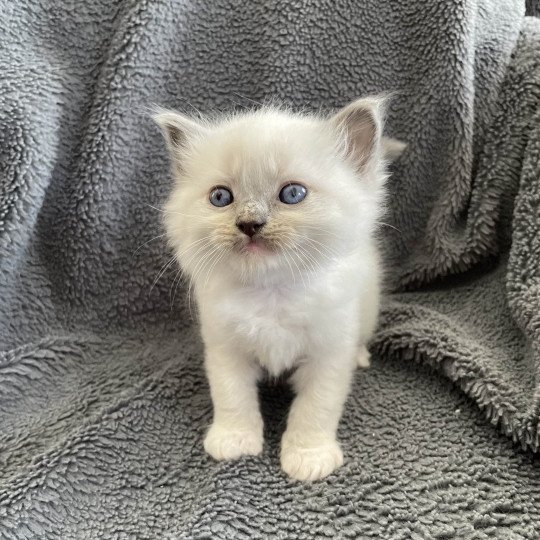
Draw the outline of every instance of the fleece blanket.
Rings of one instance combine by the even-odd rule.
[[[51,0],[0,0],[0,470],[0,539],[374,538],[413,539],[452,538],[538,538],[540,534],[540,476],[538,465],[540,406],[540,28],[536,3],[513,0],[281,1],[265,0],[95,0],[91,2],[55,2]],[[201,441],[212,414],[196,320],[189,311],[163,238],[159,208],[172,186],[165,146],[147,111],[153,104],[204,113],[254,106],[270,98],[298,107],[328,110],[364,94],[393,91],[386,132],[409,143],[407,150],[393,166],[385,228],[381,232],[387,260],[388,292],[373,345],[374,367],[358,374],[339,429],[346,465],[324,481],[308,485],[290,482],[279,469],[278,447],[291,395],[286,385],[260,386],[267,441],[262,456],[218,464],[204,454]]]

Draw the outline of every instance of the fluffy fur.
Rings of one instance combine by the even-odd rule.
[[[268,107],[216,121],[193,120],[172,111],[161,111],[154,117],[163,129],[171,155],[175,184],[165,208],[165,226],[171,246],[196,295],[205,349],[205,362],[214,409],[214,419],[204,441],[205,450],[218,461],[259,454],[263,446],[263,421],[259,410],[257,384],[265,370],[274,376],[294,368],[291,379],[296,393],[281,444],[281,466],[290,477],[301,480],[317,480],[326,476],[343,463],[343,456],[335,434],[356,365],[369,366],[366,344],[375,327],[379,305],[380,269],[374,234],[382,208],[385,181],[384,150],[394,156],[403,148],[395,141],[382,142],[382,99],[370,98],[354,102],[330,118],[301,115]],[[277,195],[283,186],[296,181],[307,187],[307,197],[294,206],[282,203]],[[226,186],[234,195],[234,203],[218,209],[209,202],[209,194],[214,186]],[[252,239],[238,229],[237,222],[248,220],[266,223]]]

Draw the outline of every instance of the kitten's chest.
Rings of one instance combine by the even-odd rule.
[[[254,290],[250,289],[233,294],[223,302],[220,308],[221,314],[226,321],[228,331],[232,333],[235,339],[256,356],[262,365],[275,375],[291,367],[305,350],[309,335],[309,319],[305,297],[304,302],[292,292],[286,289]]]

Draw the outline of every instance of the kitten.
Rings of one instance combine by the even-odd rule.
[[[161,111],[154,117],[166,136],[176,184],[165,207],[165,225],[169,241],[185,274],[191,279],[197,301],[205,350],[205,363],[214,409],[213,422],[204,441],[204,449],[218,461],[261,453],[263,445],[263,422],[259,408],[257,382],[265,369],[274,377],[294,367],[291,379],[296,393],[281,444],[281,467],[292,478],[308,481],[324,478],[343,463],[343,456],[335,435],[356,365],[369,366],[369,353],[365,346],[375,328],[379,306],[380,263],[374,234],[383,207],[384,183],[386,178],[384,153],[394,157],[403,149],[400,142],[382,139],[382,99],[369,98],[355,101],[330,118],[302,115],[274,108],[239,114],[216,121],[193,120],[175,112]]]

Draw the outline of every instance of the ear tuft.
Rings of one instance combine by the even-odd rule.
[[[405,142],[393,138],[387,137],[382,137],[382,153],[385,159],[390,161],[394,161],[398,159],[408,146]]]
[[[384,98],[378,97],[370,97],[354,101],[342,109],[329,120],[337,130],[344,135],[346,142],[346,149],[347,157],[352,160],[359,171],[363,171],[377,159],[380,152],[382,127],[384,112]]]
[[[183,153],[186,149],[190,140],[203,134],[205,129],[202,125],[188,117],[174,111],[158,109],[153,116],[153,120],[159,125],[163,132],[172,157],[175,161],[181,159]]]

